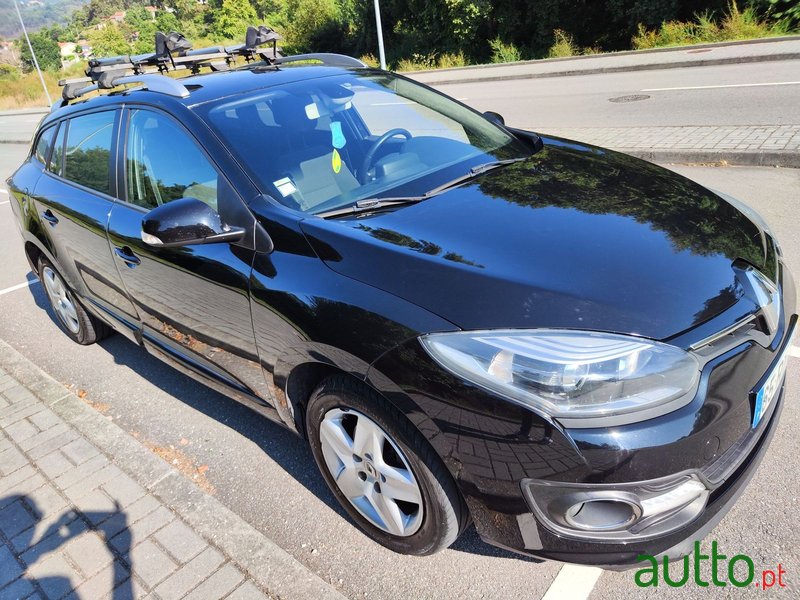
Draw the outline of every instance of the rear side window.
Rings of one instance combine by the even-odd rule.
[[[110,194],[110,160],[115,112],[107,111],[77,117],[70,119],[68,128],[63,177],[71,181],[103,193]]]
[[[34,153],[35,158],[42,164],[46,164],[52,145],[57,127],[50,127],[43,132],[39,137]]]
[[[53,151],[47,164],[47,170],[57,175],[61,174],[62,159],[63,155],[64,140],[66,129],[66,124],[62,123],[58,128],[58,133]]]
[[[198,199],[217,210],[217,194],[218,174],[195,141],[180,127],[166,116],[146,110],[134,110],[131,114],[128,130],[127,149],[127,198],[130,203],[149,209],[176,199],[189,197]]]

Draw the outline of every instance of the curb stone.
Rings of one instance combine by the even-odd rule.
[[[210,541],[255,582],[279,598],[304,600],[317,599],[341,600],[345,597],[332,586],[313,573],[296,559],[212,497],[206,494],[168,464],[153,454],[126,432],[86,404],[62,385],[32,363],[4,341],[0,339],[0,367],[30,391],[57,415],[110,458],[114,464],[129,475],[159,501],[192,527],[196,533]]]
[[[425,84],[430,86],[481,83],[576,76],[658,70],[703,67],[725,65],[795,60],[800,59],[800,53],[792,52],[780,54],[756,56],[692,60],[664,63],[656,63],[637,65],[630,65],[611,67],[600,67],[588,69],[556,71],[541,73],[524,73],[504,75],[474,77],[467,79],[438,79],[424,80]],[[415,75],[435,73],[433,70],[424,72],[408,72],[402,74],[413,79]],[[502,63],[503,67],[516,64],[514,63]]]

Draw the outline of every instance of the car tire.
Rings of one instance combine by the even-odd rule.
[[[83,345],[92,344],[108,336],[112,331],[107,325],[92,315],[86,312],[53,264],[47,258],[41,257],[38,262],[39,278],[42,283],[59,327],[74,341]]]
[[[379,394],[351,377],[342,375],[328,378],[312,393],[307,406],[306,429],[315,460],[329,488],[350,516],[373,540],[398,553],[413,555],[430,555],[450,546],[469,524],[468,510],[450,474],[439,457],[427,441],[409,420]],[[348,449],[353,453],[348,462]]]

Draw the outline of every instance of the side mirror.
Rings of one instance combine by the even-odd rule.
[[[242,240],[245,233],[244,228],[232,227],[225,224],[218,213],[208,205],[195,198],[182,198],[156,207],[144,216],[142,223],[141,239],[147,244],[156,247],[172,247],[198,244],[221,243],[234,243]]]
[[[487,111],[482,114],[488,120],[502,126],[505,126],[505,122],[503,117],[499,113],[492,111]]]

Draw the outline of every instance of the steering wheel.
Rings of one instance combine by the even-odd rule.
[[[412,138],[412,134],[408,130],[400,128],[395,128],[389,130],[379,137],[371,146],[367,152],[362,163],[361,168],[358,173],[359,182],[362,184],[366,183],[367,174],[377,152],[382,145],[391,138],[397,136],[403,136],[408,140]]]

